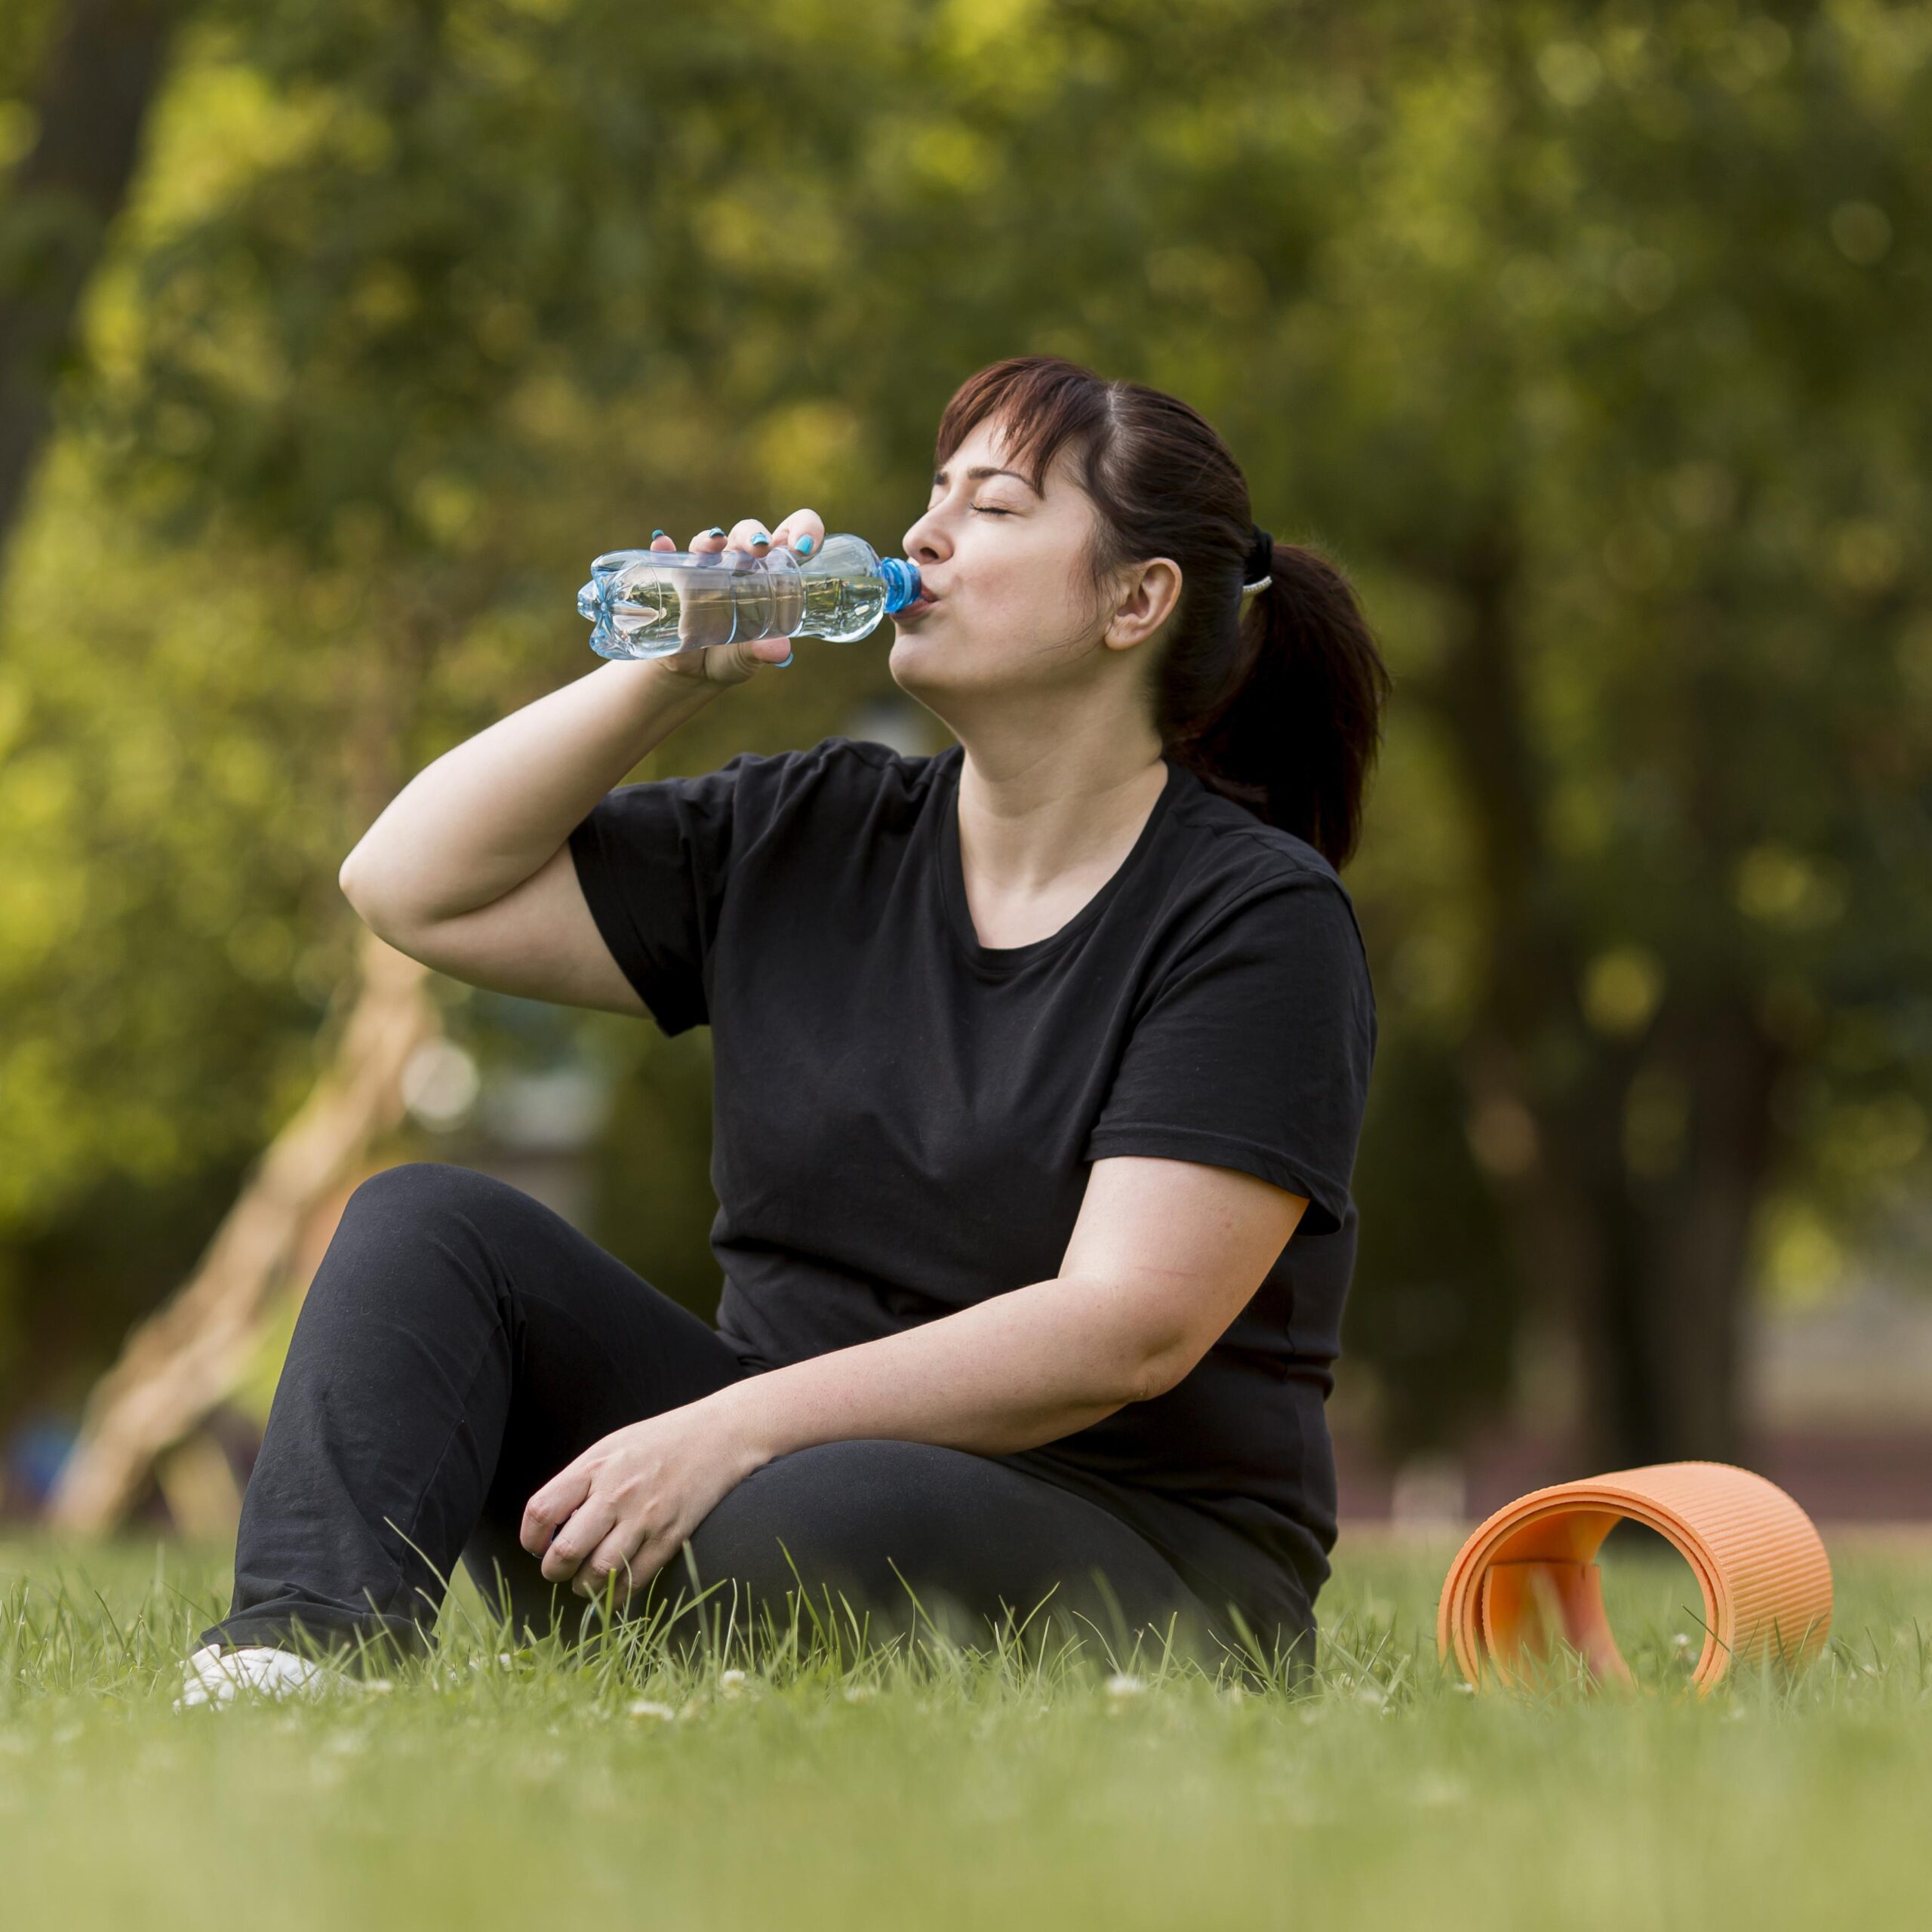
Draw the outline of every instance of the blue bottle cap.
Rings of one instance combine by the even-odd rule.
[[[922,586],[916,566],[907,561],[894,558],[881,558],[879,572],[887,587],[886,612],[890,614],[906,607],[922,595]]]

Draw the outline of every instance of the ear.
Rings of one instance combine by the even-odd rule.
[[[1180,567],[1171,558],[1155,558],[1129,566],[1124,591],[1102,641],[1109,649],[1125,650],[1142,643],[1159,631],[1177,605],[1183,580]]]

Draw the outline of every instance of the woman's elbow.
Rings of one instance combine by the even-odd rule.
[[[404,929],[405,924],[376,880],[372,878],[367,857],[358,860],[357,851],[352,851],[338,871],[338,886],[352,909],[369,930],[393,945],[398,943],[396,935]]]
[[[340,866],[337,877],[338,886],[346,900],[361,920],[373,928],[375,923],[371,909],[373,903],[368,882],[358,868],[355,854],[352,851]]]
[[[1146,1401],[1168,1393],[1189,1374],[1205,1352],[1189,1338],[1146,1343],[1139,1352],[1129,1401]]]
[[[1198,1312],[1171,1293],[1150,1297],[1115,1275],[1075,1274],[1070,1271],[1059,1278],[1057,1291],[1070,1299],[1080,1335],[1078,1375],[1082,1398],[1121,1406],[1164,1395],[1191,1371],[1213,1340],[1198,1332]]]

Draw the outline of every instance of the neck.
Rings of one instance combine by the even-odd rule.
[[[1001,891],[1032,893],[1102,865],[1109,872],[1132,847],[1160,794],[1168,775],[1158,736],[1143,714],[1092,703],[1091,690],[1077,710],[1034,698],[1000,716],[977,718],[957,731],[964,752],[958,800],[961,851],[970,875]]]

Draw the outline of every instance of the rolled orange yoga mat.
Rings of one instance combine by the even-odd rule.
[[[1451,1567],[1438,1604],[1438,1651],[1445,1662],[1451,1652],[1471,1684],[1513,1681],[1524,1658],[1547,1658],[1553,1636],[1581,1653],[1598,1677],[1628,1685],[1635,1681],[1608,1626],[1595,1555],[1608,1531],[1622,1518],[1639,1521],[1667,1539],[1690,1564],[1703,1592],[1706,1639],[1692,1679],[1700,1696],[1709,1691],[1734,1662],[1749,1666],[1772,1658],[1801,1666],[1824,1645],[1833,1592],[1829,1560],[1812,1521],[1787,1493],[1763,1476],[1730,1464],[1688,1460],[1644,1466],[1537,1490],[1494,1512],[1469,1536]]]

